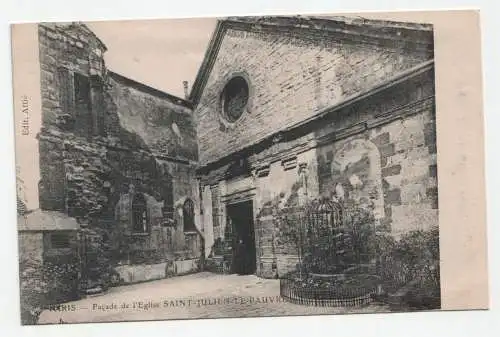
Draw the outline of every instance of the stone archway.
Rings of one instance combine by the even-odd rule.
[[[382,185],[381,164],[380,153],[377,147],[371,141],[363,139],[357,139],[353,140],[347,140],[339,144],[333,156],[331,166],[331,170],[334,194],[338,199],[349,199],[358,202],[361,206],[373,208],[375,220],[379,220],[385,217],[384,204],[384,195]]]

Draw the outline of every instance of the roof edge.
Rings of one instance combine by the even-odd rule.
[[[324,34],[330,34],[334,33],[356,37],[363,37],[376,40],[390,39],[403,41],[408,44],[428,44],[433,43],[432,39],[419,41],[414,34],[432,34],[434,25],[417,23],[367,19],[360,17],[333,16],[329,17],[313,16],[298,16],[246,16],[222,18],[218,20],[192,87],[189,98],[195,107],[198,103],[219,50],[225,32],[230,28],[237,28],[245,30],[255,30],[259,31],[264,28],[271,29],[275,28],[288,29],[303,33],[312,31]],[[375,34],[369,34],[362,29],[370,29],[378,32]]]
[[[200,92],[202,88],[202,82],[213,65],[214,58],[213,56],[217,54],[221,44],[223,35],[224,35],[226,28],[224,24],[225,20],[218,18],[216,26],[210,40],[203,59],[192,86],[189,96],[189,99],[195,107],[198,103]]]
[[[412,30],[432,31],[433,25],[429,23],[420,23],[404,21],[398,21],[379,19],[369,19],[359,15],[355,16],[333,15],[294,15],[288,16],[280,15],[278,16],[237,16],[224,18],[227,21],[253,23],[294,26],[299,26],[304,28],[321,29],[329,28],[322,25],[345,27],[349,26],[353,27],[358,26],[378,28],[385,28],[392,29],[396,28]]]
[[[192,109],[194,105],[190,101],[183,99],[179,97],[160,90],[130,78],[108,69],[107,74],[113,79],[126,85],[134,88],[145,93],[155,96],[159,98],[167,99],[174,104],[183,106],[187,108]]]
[[[68,30],[75,28],[77,28],[92,36],[93,39],[95,39],[103,52],[106,52],[108,49],[106,45],[92,30],[88,25],[83,22],[77,21],[63,22],[65,21],[55,21],[51,22],[39,22],[38,25],[43,27],[43,28],[58,32],[72,38],[76,38],[69,33],[68,34]]]

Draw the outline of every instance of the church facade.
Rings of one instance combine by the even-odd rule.
[[[231,262],[226,255],[241,242],[251,257],[249,265],[242,273],[254,273],[263,277],[279,277],[294,269],[297,263],[297,254],[282,242],[272,208],[305,204],[309,200],[322,197],[347,198],[373,210],[378,231],[397,236],[410,230],[427,229],[438,224],[433,45],[432,26],[424,25],[339,18],[246,18],[220,20],[190,96],[196,117],[199,152],[199,173],[206,256]]]
[[[42,100],[42,129],[39,135],[41,180],[39,186],[40,210],[50,212],[59,212],[77,220],[84,230],[91,230],[107,248],[108,256],[125,282],[135,282],[201,270],[215,265],[217,271],[253,274],[263,277],[279,277],[296,267],[297,255],[282,243],[272,210],[287,205],[302,205],[318,197],[347,198],[373,210],[378,231],[397,236],[410,230],[430,228],[438,223],[433,34],[431,25],[340,18],[298,17],[240,17],[219,20],[190,93],[186,98],[175,97],[108,70],[104,61],[106,45],[83,24],[40,24],[39,30]],[[234,260],[239,255],[247,256],[244,263]]]

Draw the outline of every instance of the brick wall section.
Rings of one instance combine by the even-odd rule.
[[[315,114],[321,109],[335,104],[352,95],[367,89],[406,69],[410,68],[432,57],[429,53],[420,52],[409,53],[401,50],[354,43],[339,43],[325,37],[315,37],[305,38],[284,33],[269,33],[249,32],[229,29],[224,37],[216,60],[196,110],[199,120],[198,129],[201,165],[214,161],[285,127],[301,121]],[[250,95],[249,112],[229,128],[221,127],[218,108],[220,93],[229,76],[236,72],[244,72],[250,81]]]
[[[369,141],[376,145],[380,155],[381,169],[377,174],[382,183],[381,187],[383,194],[383,216],[379,230],[390,231],[396,236],[404,232],[417,229],[425,229],[438,224],[437,201],[437,183],[436,156],[431,147],[425,145],[424,135],[425,125],[435,119],[431,107],[422,105],[414,108],[421,110],[419,113],[367,131],[361,134],[349,137],[341,142],[325,146],[319,149],[319,166],[324,171],[320,176],[320,183],[322,194],[329,195],[333,193],[336,183],[341,182],[348,186],[346,190],[359,201],[359,193],[365,186],[357,188],[350,186],[348,179],[352,174],[356,174],[364,184],[369,183],[370,163],[340,177],[332,174],[331,160],[328,160],[328,154],[333,152],[334,156],[341,146],[358,141]]]
[[[337,181],[332,173],[332,161],[338,156],[337,152],[341,146],[358,141],[368,142],[375,145],[380,159],[380,170],[377,174],[382,181],[383,203],[383,216],[380,229],[391,232],[396,236],[407,231],[417,229],[425,229],[438,224],[437,199],[437,170],[434,99],[432,97],[434,90],[430,74],[421,80],[422,87],[417,90],[408,90],[406,95],[391,101],[378,101],[376,97],[364,104],[357,106],[358,115],[367,120],[384,111],[391,111],[395,115],[401,114],[401,118],[379,125],[330,144],[326,144],[318,149],[318,174],[320,178],[320,190],[322,194],[330,195],[333,191]],[[371,169],[367,166],[360,169],[367,174]],[[398,93],[393,93],[393,97],[398,97]],[[323,131],[319,130],[319,134],[324,135]],[[343,122],[334,124],[342,126]],[[398,90],[406,90],[403,86]],[[367,115],[363,111],[370,111]],[[359,176],[364,177],[362,172]],[[350,177],[346,176],[344,180]]]
[[[386,165],[383,169],[382,174],[384,186],[386,217],[386,225],[390,225],[391,232],[396,236],[408,231],[420,229],[426,230],[438,224],[437,193],[437,178],[435,144],[426,144],[425,137],[429,123],[435,125],[435,116],[432,107],[421,106],[421,113],[372,131],[372,135],[388,132],[390,139],[387,145],[393,145],[394,150],[386,154]]]
[[[117,75],[109,76],[102,57],[106,47],[84,26],[44,24],[39,26],[42,100],[42,129],[39,136],[40,168],[41,172],[40,191],[40,205],[42,209],[62,211],[94,226],[108,226],[114,246],[121,245],[119,236],[130,234],[130,203],[120,216],[115,207],[124,200],[130,184],[147,198],[150,233],[142,236],[128,236],[125,251],[118,259],[122,259],[129,255],[141,255],[141,263],[151,263],[176,256],[185,258],[198,257],[200,253],[199,235],[184,236],[181,206],[186,197],[193,199],[199,214],[197,183],[195,179],[195,171],[197,155],[196,136],[192,112],[187,102]],[[79,75],[89,79],[89,108],[77,111],[64,104],[78,95],[76,79]],[[167,207],[175,223],[175,227],[163,227],[165,216],[163,209]],[[78,124],[78,113],[89,113],[89,118]],[[65,77],[60,75],[61,66],[65,69]],[[197,215],[196,224],[201,228],[201,221]],[[82,128],[76,126],[88,124],[92,126]]]

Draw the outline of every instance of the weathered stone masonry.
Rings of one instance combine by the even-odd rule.
[[[102,59],[107,47],[84,25],[40,25],[40,54],[42,85],[43,128],[39,135],[41,172],[40,203],[42,209],[65,212],[87,226],[105,229],[118,267],[130,282],[164,275],[166,261],[178,261],[170,272],[192,270],[202,255],[217,263],[231,261],[233,240],[228,210],[233,205],[251,202],[254,223],[256,274],[265,277],[277,277],[294,268],[297,261],[296,251],[281,235],[274,214],[276,208],[295,207],[319,196],[343,196],[373,210],[379,231],[397,236],[411,229],[427,229],[438,221],[433,49],[432,26],[425,25],[353,19],[291,18],[229,18],[219,21],[188,100],[177,98],[107,70]]]
[[[396,32],[366,41],[358,41],[354,34],[359,34],[359,27],[354,26],[352,35],[339,34],[336,30],[305,28],[301,31],[291,22],[284,24],[282,29],[276,29],[280,24],[271,25],[247,24],[238,20],[234,22],[229,21],[220,26],[223,36],[218,43],[218,51],[214,58],[206,83],[200,91],[199,103],[196,110],[199,121],[198,133],[200,150],[200,162],[203,166],[277,131],[310,118],[323,109],[334,105],[379,83],[432,57],[433,49],[426,39],[415,40],[411,45],[405,38],[419,37],[421,33],[417,30],[399,29],[400,37]],[[246,73],[251,89],[248,111],[237,123],[227,126],[220,122],[218,108],[220,92],[227,81],[235,73]],[[379,31],[372,28],[371,34]],[[228,146],[220,147],[221,142]]]
[[[219,24],[192,94],[198,119],[198,135],[200,143],[200,174],[203,193],[206,254],[222,254],[209,246],[224,239],[227,223],[225,207],[233,198],[252,199],[254,208],[257,258],[257,274],[266,277],[279,276],[294,268],[297,262],[296,251],[281,240],[272,208],[299,205],[319,195],[332,196],[342,192],[346,197],[374,210],[379,230],[391,233],[395,236],[412,229],[426,229],[438,222],[434,97],[433,47],[432,28],[428,26],[373,22],[309,20],[273,18],[269,19],[237,18]],[[220,93],[233,76],[243,76],[250,85],[246,110],[236,122],[230,123],[221,118]]]
[[[190,103],[106,70],[103,58],[106,47],[86,26],[77,24],[64,25],[44,24],[39,26],[43,124],[39,137],[41,178],[40,185],[40,207],[45,210],[54,210],[66,213],[91,227],[103,228],[107,233],[115,264],[158,264],[181,259],[199,259],[201,252],[200,221],[191,221],[197,225],[186,229],[183,206],[191,204],[195,207],[190,217],[199,213],[198,190],[195,178],[197,158],[196,132]],[[163,266],[163,276],[167,267]]]

